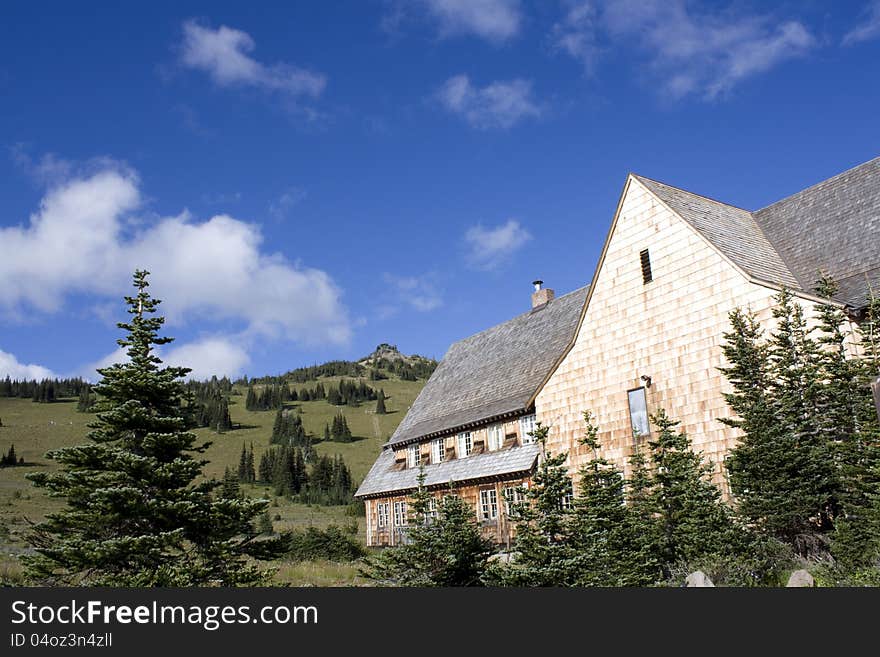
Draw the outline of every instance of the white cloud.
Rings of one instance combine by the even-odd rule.
[[[184,35],[181,52],[181,61],[187,67],[207,73],[218,86],[250,86],[283,93],[293,96],[318,97],[326,87],[326,76],[291,65],[281,63],[268,66],[248,55],[255,49],[255,42],[247,32],[224,26],[214,29],[191,20],[183,23]]]
[[[851,45],[880,37],[880,0],[874,0],[867,4],[863,13],[864,19],[844,36],[842,43],[845,47]]]
[[[171,366],[187,367],[191,369],[190,378],[199,379],[207,379],[214,375],[221,377],[225,375],[233,378],[242,374],[245,368],[251,361],[245,349],[241,345],[226,338],[214,337],[185,344],[169,349],[161,356],[164,363]]]
[[[264,252],[259,226],[221,214],[204,221],[196,221],[186,212],[174,217],[161,217],[141,224],[135,232],[127,227],[132,213],[140,207],[142,198],[137,177],[132,172],[110,168],[86,178],[75,178],[50,190],[26,225],[0,228],[0,315],[13,318],[26,312],[54,313],[61,309],[68,294],[80,292],[117,300],[129,290],[132,271],[137,267],[151,271],[151,291],[164,302],[160,308],[171,324],[182,324],[194,318],[202,325],[210,321],[230,320],[244,325],[244,334],[308,343],[345,343],[351,335],[351,325],[337,286],[327,272],[290,263],[283,255]]]
[[[519,249],[532,239],[531,235],[517,220],[511,219],[505,223],[493,228],[487,228],[479,224],[468,229],[465,234],[465,242],[468,249],[467,258],[469,265],[475,269],[486,270],[494,270],[503,264]]]
[[[555,48],[582,62],[587,73],[592,75],[599,53],[596,34],[596,9],[593,2],[570,2],[567,6],[566,14],[563,20],[555,24],[552,29],[552,41]]]
[[[210,337],[178,345],[175,341],[166,347],[156,347],[155,352],[165,366],[186,367],[192,370],[186,378],[201,380],[208,379],[215,375],[219,377],[226,376],[233,378],[240,376],[251,361],[240,338]],[[95,383],[100,377],[96,370],[105,368],[114,364],[128,362],[128,357],[125,348],[120,347],[97,361],[84,366],[77,375]]]
[[[437,283],[435,274],[427,274],[420,276],[397,276],[385,272],[383,278],[393,292],[397,301],[406,305],[419,312],[428,312],[443,306],[443,297],[442,292]],[[393,316],[397,311],[396,306],[385,304],[378,309],[379,318],[383,319]]]
[[[428,14],[438,23],[439,32],[442,37],[472,34],[493,42],[505,41],[515,36],[519,31],[522,17],[518,0],[421,0]]]
[[[45,378],[55,378],[58,376],[49,369],[40,365],[20,363],[13,354],[0,350],[0,379],[6,378],[7,376],[14,380],[41,380]]]
[[[639,50],[648,58],[642,64],[659,80],[662,95],[676,100],[692,94],[710,100],[723,96],[743,80],[767,71],[787,60],[803,56],[817,45],[816,39],[802,23],[797,21],[776,22],[763,15],[736,15],[732,10],[700,11],[689,7],[685,0],[606,0],[599,2],[573,2],[565,19],[554,28],[555,44],[561,49],[591,65],[595,62],[603,38],[611,49]]]
[[[488,129],[497,128],[506,129],[527,118],[539,118],[544,110],[532,97],[532,82],[518,78],[508,81],[496,81],[482,88],[474,87],[467,75],[458,75],[448,79],[436,93],[436,97],[446,110],[460,116],[472,127],[480,129]]]
[[[291,187],[286,190],[275,200],[269,203],[268,211],[271,216],[280,221],[287,217],[291,209],[303,201],[307,196],[306,190],[298,187]]]

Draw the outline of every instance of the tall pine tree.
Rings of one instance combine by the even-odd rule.
[[[91,424],[90,443],[56,450],[47,455],[62,465],[58,471],[30,474],[34,484],[67,501],[65,507],[34,527],[30,539],[36,553],[24,559],[29,576],[40,583],[100,586],[144,586],[247,585],[263,582],[266,575],[251,559],[275,558],[287,547],[285,538],[258,540],[252,521],[267,507],[267,501],[228,499],[214,494],[219,482],[201,480],[201,469],[206,462],[200,458],[208,444],[196,445],[196,436],[185,429],[186,392],[181,380],[190,370],[180,367],[164,367],[153,349],[173,339],[157,335],[165,319],[155,315],[159,300],[150,297],[146,271],[134,272],[135,296],[125,298],[131,319],[118,325],[126,334],[116,342],[127,350],[128,361],[98,370],[103,379],[94,387],[99,399],[96,420]]]

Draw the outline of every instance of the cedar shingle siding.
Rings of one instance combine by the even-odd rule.
[[[368,545],[385,544],[389,532],[377,532],[375,506],[379,501],[404,499],[416,487],[419,468],[405,468],[406,445],[445,437],[445,461],[424,465],[427,486],[438,491],[453,481],[479,514],[479,489],[486,486],[503,487],[527,480],[539,458],[540,446],[526,443],[517,419],[532,412],[551,430],[547,445],[552,452],[568,451],[571,474],[589,455],[577,442],[583,431],[582,411],[593,410],[599,423],[602,454],[625,469],[632,442],[626,390],[643,385],[641,374],[653,377],[647,400],[649,413],[662,407],[679,420],[697,448],[715,463],[715,481],[724,487],[721,462],[739,434],[718,420],[731,414],[721,395],[726,383],[718,369],[724,363],[719,345],[729,311],[738,306],[752,307],[763,323],[770,323],[775,288],[789,286],[807,306],[812,305],[812,288],[820,268],[832,274],[842,287],[835,300],[855,311],[865,305],[868,284],[880,291],[880,162],[880,157],[753,213],[640,176],[629,176],[590,288],[581,288],[452,345],[367,475],[355,496],[367,500]],[[502,421],[502,448],[489,452],[487,426]],[[464,457],[457,452],[457,432],[472,431],[473,453]],[[509,528],[503,512],[491,534],[500,542],[510,539]]]

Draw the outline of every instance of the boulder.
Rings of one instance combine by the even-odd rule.
[[[788,587],[815,587],[815,581],[808,571],[801,569],[793,572],[790,576],[786,585]]]
[[[707,575],[701,571],[695,571],[687,576],[685,583],[685,587],[714,587],[713,583]]]

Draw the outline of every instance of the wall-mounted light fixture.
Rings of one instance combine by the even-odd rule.
[[[640,379],[645,383],[645,388],[650,388],[652,380],[651,376],[645,375],[641,375]]]

